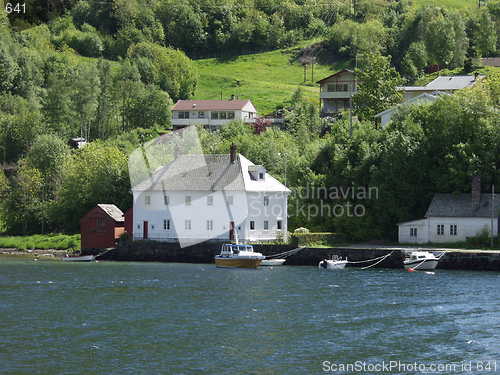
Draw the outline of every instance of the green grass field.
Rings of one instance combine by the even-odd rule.
[[[37,249],[48,250],[46,249],[68,250],[76,250],[80,249],[80,234],[71,235],[57,234],[48,234],[46,235],[16,236],[0,236],[0,248],[15,248],[20,250]]]
[[[298,87],[302,87],[306,97],[315,103],[319,103],[319,86],[315,82],[346,66],[346,61],[340,61],[333,65],[314,64],[314,81],[309,67],[307,71],[307,81],[304,83],[304,70],[300,63],[294,61],[293,57],[298,48],[306,46],[307,42],[297,47],[247,55],[242,55],[226,61],[213,58],[195,60],[200,75],[198,86],[194,99],[220,99],[222,91],[222,98],[227,99],[233,94],[242,99],[250,99],[261,115],[272,111],[275,107],[291,97],[293,93]]]
[[[427,6],[427,5],[436,6],[453,9],[464,9],[476,7],[478,6],[478,0],[412,0],[412,2],[416,7]]]

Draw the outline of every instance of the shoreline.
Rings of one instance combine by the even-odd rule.
[[[40,259],[49,260],[59,260],[67,254],[69,254],[68,250],[48,249],[44,249],[22,250],[14,248],[0,248],[0,257],[12,257]]]

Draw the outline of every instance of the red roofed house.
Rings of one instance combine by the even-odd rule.
[[[172,107],[172,122],[174,129],[192,125],[200,125],[213,130],[232,121],[237,120],[249,123],[254,123],[257,116],[256,110],[250,100],[178,100],[176,104]]]
[[[84,215],[80,221],[81,243],[81,249],[98,249],[111,248],[115,247],[118,239],[125,232],[124,223],[124,216],[122,211],[116,206],[112,204],[99,204]]]

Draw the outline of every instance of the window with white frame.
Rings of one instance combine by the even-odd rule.
[[[178,112],[178,118],[181,119],[188,119],[190,118],[189,113],[189,111],[182,111]]]
[[[452,236],[456,236],[457,234],[457,226],[456,224],[452,224],[451,226],[450,224],[450,235]]]
[[[166,230],[170,230],[170,221],[169,219],[165,219],[163,222],[163,229]]]
[[[147,195],[144,198],[145,205],[148,206],[151,204],[151,196]]]
[[[204,119],[205,117],[205,112],[201,111],[199,111],[198,114],[198,118],[200,119]]]
[[[263,205],[265,206],[269,206],[269,196],[264,196],[264,200]]]
[[[169,205],[169,197],[168,195],[164,195],[164,205]]]
[[[209,206],[213,206],[213,196],[209,195],[208,197],[207,195],[207,205]]]
[[[185,220],[185,230],[191,230],[191,220]]]
[[[191,206],[191,196],[185,196],[185,205],[187,206]]]
[[[417,237],[417,228],[412,228],[414,227],[410,228],[410,237]]]
[[[249,225],[250,223],[250,230],[255,230],[255,221],[250,221]]]
[[[437,227],[437,235],[444,235],[444,224],[438,224]]]
[[[264,223],[264,230],[269,230],[269,221],[265,220]]]
[[[208,231],[212,231],[213,229],[213,220],[207,220],[207,229]]]

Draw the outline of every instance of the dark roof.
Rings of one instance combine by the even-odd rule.
[[[122,222],[124,221],[124,217],[123,213],[118,207],[113,204],[98,204],[97,206],[100,208],[114,220],[118,222]]]
[[[335,76],[345,72],[354,73],[352,70],[347,69],[343,69],[339,71],[320,80],[315,83],[322,83],[322,82],[331,78]]]
[[[429,206],[425,216],[428,217],[491,217],[491,204],[492,198],[491,194],[481,194],[480,202],[478,207],[473,207],[471,194],[435,194],[431,203]],[[498,217],[500,213],[500,194],[495,194],[494,201],[494,216]]]
[[[181,155],[171,162],[155,171],[152,177],[152,181],[148,179],[137,186],[135,189],[142,190],[161,190],[173,191],[196,190],[206,191],[227,190],[233,190],[244,191],[245,187],[242,172],[241,165],[239,161],[239,154],[235,163],[230,163],[230,158],[229,154],[187,155]]]
[[[172,110],[179,110],[183,111],[194,110],[239,110],[243,108],[250,100],[178,100],[176,104],[172,108]]]

